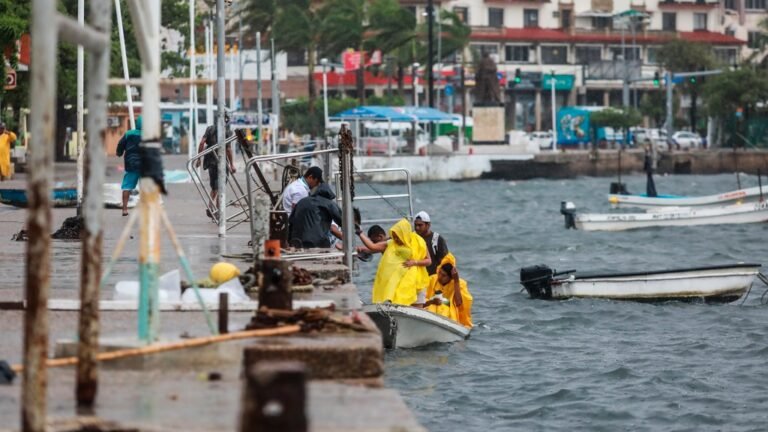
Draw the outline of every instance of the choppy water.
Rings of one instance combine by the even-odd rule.
[[[433,218],[433,229],[445,236],[474,297],[473,315],[476,326],[469,341],[386,353],[386,385],[398,389],[421,421],[430,431],[569,430],[723,430],[727,431],[768,430],[768,306],[761,306],[759,297],[767,287],[757,282],[744,306],[667,303],[657,305],[595,300],[533,301],[520,291],[519,268],[543,262],[558,269],[601,270],[635,270],[705,265],[743,261],[768,264],[768,224],[653,229],[615,233],[591,233],[564,229],[559,209],[560,200],[572,200],[581,208],[607,212],[608,179],[583,178],[575,180],[491,181],[426,183],[414,185],[416,211],[427,210]],[[702,195],[736,189],[735,176],[670,176],[656,179],[659,193]],[[358,281],[359,287],[369,287],[377,264],[363,264]],[[634,176],[624,179],[631,191],[644,191],[644,177]],[[756,177],[741,177],[745,186],[757,185]],[[378,191],[399,191],[398,186],[375,186]],[[362,298],[371,298],[366,289]]]

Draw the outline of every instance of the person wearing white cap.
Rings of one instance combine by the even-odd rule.
[[[430,276],[435,274],[439,264],[449,251],[445,239],[438,233],[431,231],[431,219],[428,213],[424,211],[420,211],[414,218],[414,230],[425,240],[432,263],[427,267],[427,271]]]

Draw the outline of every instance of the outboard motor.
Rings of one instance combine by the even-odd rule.
[[[575,206],[572,202],[564,201],[561,203],[561,207],[560,212],[564,215],[565,219],[565,229],[576,229],[575,220],[575,215],[576,213]]]
[[[536,265],[534,266],[525,267],[520,270],[520,282],[524,287],[532,299],[552,299],[552,283],[554,276],[554,270],[545,265]]]
[[[619,182],[611,182],[610,185],[610,194],[630,195],[626,187],[626,184]]]

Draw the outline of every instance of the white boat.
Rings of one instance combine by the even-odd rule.
[[[532,298],[541,299],[593,298],[640,301],[662,301],[679,300],[683,301],[730,302],[738,300],[751,286],[755,278],[759,273],[760,264],[740,264],[681,269],[624,273],[582,274],[572,271],[558,273],[546,266],[535,266],[523,268],[520,273],[521,283]]]
[[[365,305],[363,309],[374,322],[382,333],[384,348],[412,348],[435,343],[456,342],[469,338],[471,329],[445,317],[421,308],[386,303]]]
[[[643,228],[671,226],[683,226],[758,223],[768,221],[768,201],[758,202],[717,207],[669,207],[656,209],[645,213],[577,213],[574,204],[566,201],[561,204],[561,213],[565,216],[565,227],[588,231],[618,231]]]
[[[609,194],[608,200],[612,207],[617,208],[624,207],[655,208],[671,206],[680,207],[706,207],[730,205],[740,203],[746,203],[759,201],[763,195],[762,187],[753,187],[751,188],[741,189],[720,194],[695,197],[689,197],[669,195],[660,195],[656,197],[649,197],[645,195]]]

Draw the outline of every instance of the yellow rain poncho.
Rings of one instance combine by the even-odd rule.
[[[390,240],[381,258],[373,286],[372,303],[381,303],[389,300],[394,304],[410,305],[417,301],[417,291],[425,289],[430,281],[425,267],[421,266],[403,267],[403,263],[409,260],[425,260],[428,255],[426,243],[418,234],[412,231],[410,223],[406,219],[402,219],[390,228]],[[395,238],[400,239],[402,244],[396,243]]]
[[[449,263],[456,268],[455,257],[449,252],[443,259],[437,268],[437,273],[431,276],[427,290],[426,296],[428,300],[435,295],[437,291],[441,291],[444,298],[449,300],[450,305],[431,305],[427,307],[427,310],[446,317],[455,321],[469,328],[473,327],[471,313],[473,299],[468,289],[466,281],[460,278],[459,285],[462,302],[461,307],[454,304],[455,281],[451,280],[445,286],[439,282],[438,277],[441,268],[444,264]]]
[[[10,163],[11,161],[11,146],[17,139],[16,135],[12,132],[6,130],[4,134],[0,134],[0,179],[9,178],[11,173]]]

